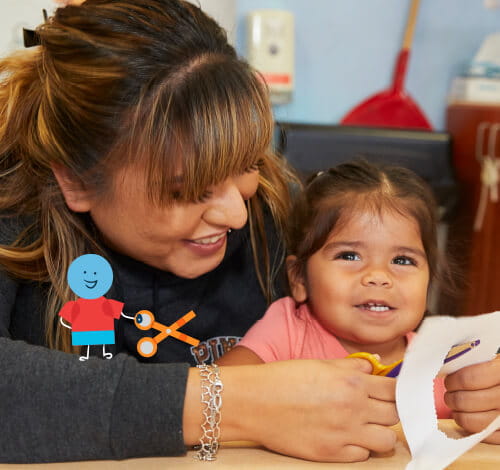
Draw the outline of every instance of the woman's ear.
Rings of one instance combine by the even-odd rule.
[[[305,280],[301,274],[299,274],[299,270],[297,264],[297,256],[291,255],[286,258],[286,265],[290,287],[291,292],[294,299],[297,303],[302,303],[306,301],[308,296],[307,291]]]
[[[85,186],[82,181],[77,178],[68,168],[61,165],[53,164],[51,168],[57,181],[67,205],[73,212],[89,212],[92,205],[89,191]]]

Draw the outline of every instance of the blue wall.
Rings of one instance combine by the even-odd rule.
[[[245,54],[245,17],[248,12],[260,8],[277,8],[291,11],[295,15],[296,61],[296,87],[291,104],[275,106],[276,119],[289,122],[335,124],[355,105],[370,95],[387,87],[391,80],[394,64],[402,42],[409,4],[408,0],[237,0],[237,48],[240,54]],[[464,71],[488,34],[500,31],[500,8],[492,10],[484,8],[483,0],[421,0],[405,88],[420,106],[436,130],[444,130],[447,93],[452,79]]]

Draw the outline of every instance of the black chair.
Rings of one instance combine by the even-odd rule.
[[[433,189],[438,203],[443,210],[442,219],[448,218],[456,206],[458,198],[458,188],[451,157],[451,138],[449,134],[441,132],[381,128],[372,128],[348,126],[277,123],[275,136],[276,150],[288,160],[302,178],[306,178],[311,174],[323,169],[360,157],[373,161],[401,165],[413,170],[423,178]]]

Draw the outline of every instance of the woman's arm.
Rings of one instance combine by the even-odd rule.
[[[77,355],[68,354],[0,337],[0,421],[2,425],[2,437],[0,441],[0,462],[17,463],[126,458],[165,455],[179,455],[185,452],[182,431],[182,414],[188,368],[187,364],[169,364],[145,365],[121,353],[110,361],[91,359],[85,363],[80,362]]]
[[[500,354],[491,361],[466,367],[446,377],[445,384],[447,391],[445,395],[445,402],[452,409],[453,417],[459,425],[469,432],[478,432],[485,428],[492,420],[500,414]],[[485,442],[500,444],[500,429],[485,439]]]

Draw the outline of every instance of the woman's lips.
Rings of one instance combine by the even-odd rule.
[[[227,239],[227,232],[223,232],[218,234],[196,239],[190,240],[186,240],[187,246],[198,255],[207,256],[217,253],[225,244]]]

